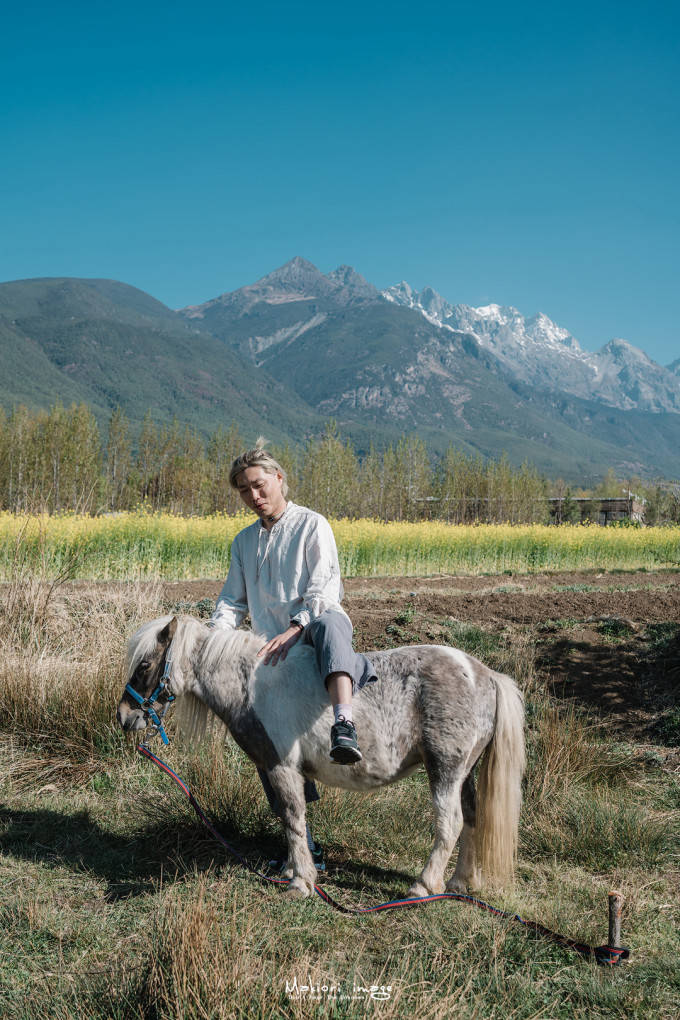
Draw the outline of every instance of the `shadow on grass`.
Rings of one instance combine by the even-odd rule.
[[[104,828],[82,811],[71,814],[45,809],[23,811],[0,807],[0,848],[4,853],[51,867],[67,867],[77,871],[85,871],[107,882],[105,899],[110,902],[147,894],[149,885],[171,876],[176,881],[191,873],[205,871],[212,867],[241,868],[242,864],[219,844],[198,822],[155,825],[137,834],[120,835]],[[320,885],[327,879],[337,888],[357,896],[369,883],[377,895],[394,899],[405,882],[412,882],[414,875],[394,870],[349,861],[330,865],[328,873],[319,875]],[[248,836],[223,820],[215,820],[216,829],[253,868],[264,871],[268,860],[281,854],[283,840],[265,829]]]
[[[562,698],[577,701],[601,717],[612,731],[624,733],[631,732],[638,738],[655,739],[673,746],[677,741],[677,729],[672,729],[664,740],[663,725],[678,705],[677,694],[680,678],[680,626],[676,624],[650,624],[642,635],[615,643],[603,641],[600,634],[585,629],[546,643],[537,657],[537,667],[546,676],[551,692]]]
[[[110,831],[91,819],[87,812],[64,813],[47,809],[20,811],[2,807],[0,811],[0,847],[4,853],[56,867],[61,866],[87,871],[108,882],[107,899],[113,900],[145,893],[150,883],[172,874],[180,878],[188,872],[207,870],[210,866],[237,863],[198,823],[157,824],[137,834],[121,835]],[[247,837],[220,821],[218,827],[226,840],[233,843],[236,850],[252,862],[276,848],[269,833]]]
[[[329,865],[328,878],[337,889],[341,889],[351,894],[357,895],[364,890],[369,883],[377,895],[384,895],[386,899],[397,898],[404,895],[403,884],[411,885],[417,876],[421,869],[415,869],[411,872],[400,871],[351,861],[333,862]],[[325,875],[320,875],[319,884],[323,885],[325,881]]]
[[[562,696],[574,698],[597,710],[602,714],[621,711],[644,703],[639,690],[641,662],[639,648],[616,646],[604,646],[585,638],[564,637],[553,642],[538,659],[538,665],[549,674],[553,690]]]

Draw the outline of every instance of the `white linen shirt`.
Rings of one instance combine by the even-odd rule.
[[[284,632],[294,620],[304,627],[330,607],[344,613],[340,605],[343,594],[336,543],[328,521],[322,515],[288,501],[284,513],[268,532],[259,520],[237,534],[232,544],[229,572],[212,617],[213,626],[236,629],[249,611],[254,631],[268,640]]]

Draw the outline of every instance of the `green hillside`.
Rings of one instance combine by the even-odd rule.
[[[0,401],[7,409],[21,402],[32,408],[44,407],[57,400],[87,402],[100,420],[107,417],[113,407],[121,406],[132,421],[141,421],[148,410],[157,421],[169,421],[175,416],[206,432],[231,421],[238,421],[245,432],[255,432],[276,420],[279,435],[294,438],[317,421],[315,416],[270,376],[255,369],[218,339],[193,327],[164,305],[135,288],[113,281],[54,279],[17,281],[0,285]]]

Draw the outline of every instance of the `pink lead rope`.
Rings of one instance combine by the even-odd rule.
[[[347,914],[362,914],[422,905],[443,900],[454,900],[472,905],[491,913],[496,916],[518,922],[529,930],[566,948],[571,949],[586,957],[594,958],[598,964],[613,966],[630,957],[630,949],[605,945],[596,947],[574,940],[555,932],[534,921],[524,919],[519,915],[504,911],[476,898],[462,894],[450,893],[434,894],[429,896],[398,899],[366,907],[345,906],[334,899],[320,886],[314,884],[314,892],[325,902],[340,912]],[[203,811],[186,784],[174,770],[154,754],[143,742],[137,745],[138,752],[151,761],[171,778],[187,798],[198,817],[217,841],[250,872],[262,880],[279,885],[288,885],[289,879],[276,878],[260,872],[223,838]]]

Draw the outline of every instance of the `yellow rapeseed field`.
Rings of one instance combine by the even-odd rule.
[[[680,566],[680,527],[649,528],[566,525],[448,525],[440,522],[384,523],[368,520],[340,520],[331,522],[337,541],[342,572],[346,576],[527,572],[540,570],[607,569],[653,569]],[[120,579],[149,578],[223,578],[228,570],[231,541],[237,532],[255,519],[248,514],[187,517],[141,512],[95,517],[74,515],[29,517],[0,512],[0,577],[7,579],[20,567],[38,569],[49,576],[65,571],[75,578]]]

